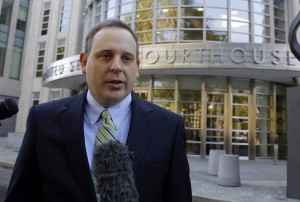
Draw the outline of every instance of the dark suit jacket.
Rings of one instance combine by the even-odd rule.
[[[6,202],[38,201],[45,202],[49,201],[54,202],[92,202],[96,201],[95,193],[85,148],[83,122],[84,106],[86,99],[86,92],[80,95],[52,102],[34,106],[30,110],[27,122],[27,126],[23,141],[14,169],[7,194]],[[132,117],[127,142],[129,150],[134,152],[133,167],[135,180],[140,202],[188,202],[192,201],[191,187],[189,175],[189,167],[185,151],[184,123],[180,116],[140,99],[132,92]]]

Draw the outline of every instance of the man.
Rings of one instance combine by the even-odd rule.
[[[97,201],[91,173],[94,147],[98,125],[103,121],[98,117],[105,108],[111,113],[113,121],[117,129],[116,137],[121,143],[126,144],[129,150],[133,152],[133,167],[135,183],[138,193],[140,202],[157,202],[161,201],[170,202],[187,202],[192,201],[188,162],[185,151],[184,125],[181,117],[149,102],[139,99],[132,90],[139,71],[138,46],[136,37],[130,28],[120,20],[107,20],[94,27],[86,38],[85,50],[80,55],[82,71],[86,76],[88,90],[80,95],[44,104],[33,106],[28,114],[27,127],[22,145],[16,162],[7,194],[6,202],[27,201],[57,202],[61,201],[70,202]]]

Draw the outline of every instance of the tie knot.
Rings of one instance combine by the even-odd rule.
[[[109,111],[106,109],[103,111],[102,110],[101,117],[104,119],[111,119],[111,115]]]

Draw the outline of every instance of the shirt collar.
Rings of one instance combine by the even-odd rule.
[[[130,110],[131,109],[130,105],[132,98],[131,93],[128,93],[130,94],[126,97],[119,103],[109,108],[108,109],[108,110],[111,114],[115,125],[118,127],[121,123],[127,114]],[[85,107],[86,113],[90,122],[93,123],[95,123],[98,119],[101,113],[104,109],[104,107],[99,104],[92,95],[88,89],[87,96],[87,103]]]

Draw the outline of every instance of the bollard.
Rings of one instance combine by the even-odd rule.
[[[210,150],[209,153],[208,171],[208,174],[211,175],[216,176],[218,175],[219,161],[220,156],[225,154],[225,151],[223,150]]]
[[[274,151],[273,164],[276,165],[277,165],[278,157],[278,144],[274,144]]]
[[[239,156],[237,155],[222,155],[220,158],[218,173],[218,184],[224,186],[235,187],[240,186],[240,173]]]

